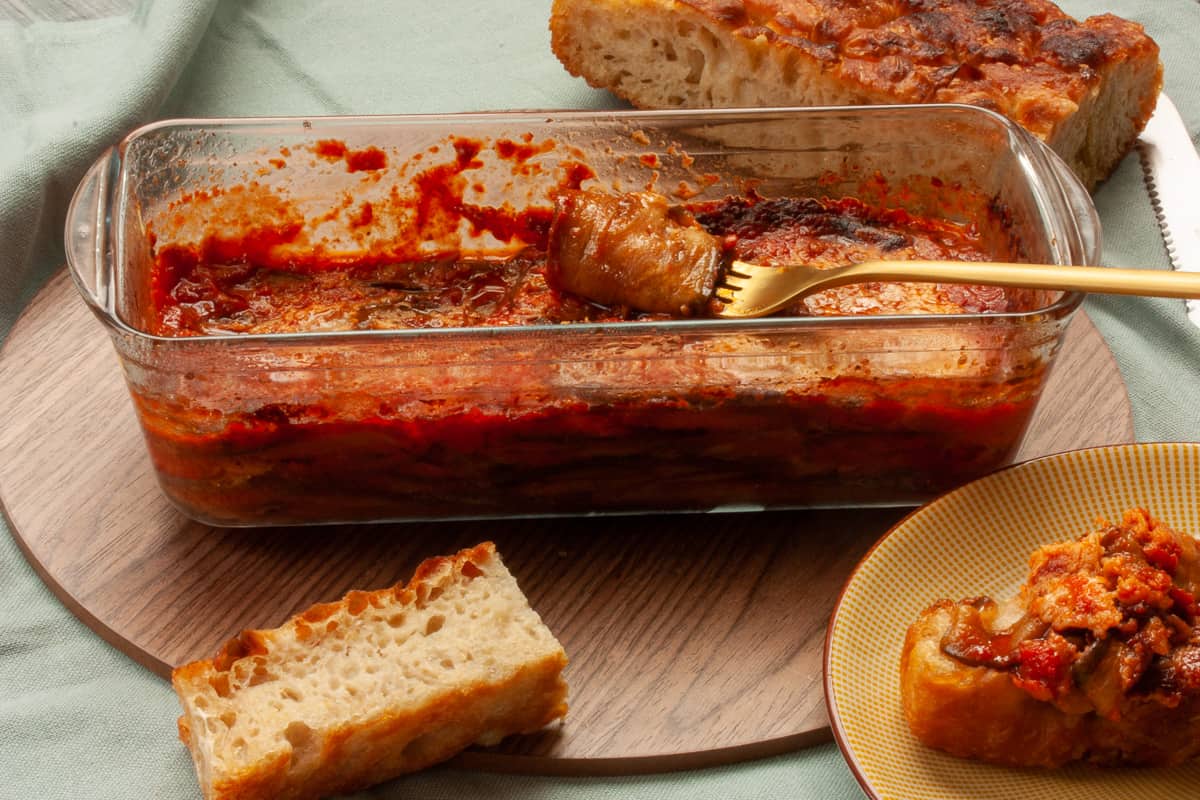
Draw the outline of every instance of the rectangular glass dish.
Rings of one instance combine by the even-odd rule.
[[[71,276],[113,340],[163,492],[188,516],[211,525],[240,526],[540,515],[916,504],[1007,463],[1023,436],[1080,294],[1046,293],[1029,309],[994,313],[770,317],[756,320],[680,319],[406,328],[325,329],[311,314],[293,332],[162,335],[162,254],[179,247],[238,264],[264,258],[307,275],[334,265],[517,258],[550,216],[555,193],[567,186],[618,192],[653,189],[680,201],[738,196],[860,199],[876,208],[967,224],[992,257],[1058,264],[1096,264],[1100,230],[1091,199],[1063,164],[1037,140],[996,114],[965,105],[646,112],[522,112],[427,116],[165,121],[136,130],[96,162],[79,186],[69,212],[66,241]]]

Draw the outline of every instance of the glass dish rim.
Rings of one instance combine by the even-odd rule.
[[[157,344],[313,344],[347,340],[410,339],[501,339],[633,335],[650,333],[709,334],[800,332],[809,328],[895,329],[1011,323],[1030,324],[1069,317],[1083,302],[1085,293],[1066,291],[1055,301],[1028,311],[840,316],[775,316],[752,319],[696,318],[456,327],[279,332],[275,333],[219,333],[190,336],[162,336],[131,325],[114,312],[111,295],[93,308],[106,326],[122,335]],[[503,120],[540,122],[614,122],[626,120],[719,121],[797,116],[813,117],[962,114],[986,119],[1022,144],[1022,150],[1011,150],[1016,157],[1043,156],[1049,149],[1024,129],[998,112],[965,103],[898,104],[684,109],[520,109],[431,113],[331,115],[273,115],[234,117],[178,117],[152,121],[136,127],[121,138],[112,153],[119,203],[126,194],[123,188],[127,178],[125,152],[133,142],[158,131],[173,129],[266,128],[283,125],[300,126],[310,132],[319,126],[346,127],[463,123],[482,124]],[[1037,186],[1039,197],[1046,190]]]

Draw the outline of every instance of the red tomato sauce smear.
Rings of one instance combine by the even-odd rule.
[[[1006,462],[1016,448],[1031,415],[1044,367],[1034,364],[1018,377],[873,376],[853,369],[790,388],[757,388],[735,381],[665,380],[609,393],[584,386],[565,390],[527,380],[517,352],[491,367],[486,391],[433,392],[414,397],[398,371],[393,393],[347,385],[302,397],[285,387],[230,408],[200,407],[186,398],[134,393],[158,475],[169,496],[194,516],[218,524],[261,524],[621,511],[692,510],[728,506],[793,507],[921,500]],[[494,232],[519,250],[505,258],[464,258],[451,251],[431,255],[390,248],[351,258],[283,247],[296,233],[286,219],[187,245],[157,242],[153,251],[153,332],[165,337],[574,324],[648,319],[631,308],[607,308],[558,292],[546,281],[544,253],[550,211],[471,207],[452,168],[439,177],[423,220],[444,218]],[[859,201],[770,201],[741,197],[690,206],[700,224],[731,240],[739,257],[820,250],[827,258],[904,253],[979,260],[986,257],[971,226],[874,211]],[[876,285],[837,294],[809,306],[810,314],[886,313],[889,290]],[[938,297],[963,311],[1017,310],[1031,298],[973,287],[952,287]],[[351,160],[351,170],[382,166],[379,157],[365,151]],[[437,386],[441,380],[430,366],[422,386]],[[456,164],[469,164],[474,154],[460,149]],[[514,145],[513,158],[529,157]]]

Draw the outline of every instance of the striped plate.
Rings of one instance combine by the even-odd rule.
[[[921,746],[909,732],[901,710],[898,675],[901,647],[907,627],[932,600],[986,594],[1000,599],[1014,594],[1024,578],[1028,556],[1039,545],[1070,538],[1093,529],[1096,517],[1119,520],[1124,509],[1139,505],[1173,528],[1200,536],[1200,443],[1166,443],[1104,447],[1058,454],[1011,467],[956,489],[910,514],[878,542],[852,574],[833,613],[826,642],[825,663],[826,702],[835,737],[860,784],[873,800],[913,800],[1045,798],[1056,800],[1138,800],[1196,797],[1200,786],[1200,760],[1176,768],[1109,770],[1080,766],[1051,771],[1002,768],[955,758]]]

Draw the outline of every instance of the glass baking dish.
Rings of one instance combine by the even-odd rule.
[[[1082,296],[1048,292],[1031,311],[998,313],[664,320],[478,327],[165,336],[153,333],[155,251],[179,241],[218,250],[253,239],[289,264],[314,257],[349,263],[383,253],[393,258],[512,257],[526,246],[521,236],[484,218],[549,213],[554,193],[565,184],[614,191],[655,189],[682,200],[737,195],[862,198],[883,207],[975,224],[990,249],[1030,262],[1096,264],[1101,231],[1089,195],[1047,147],[998,115],[966,105],[852,108],[634,112],[512,112],[451,115],[165,121],[137,129],[97,161],[79,186],[69,212],[66,240],[70,274],[114,343],[162,489],[187,516],[215,526],[242,526],[511,516],[916,504],[1008,462],[1021,441],[1066,327]]]

